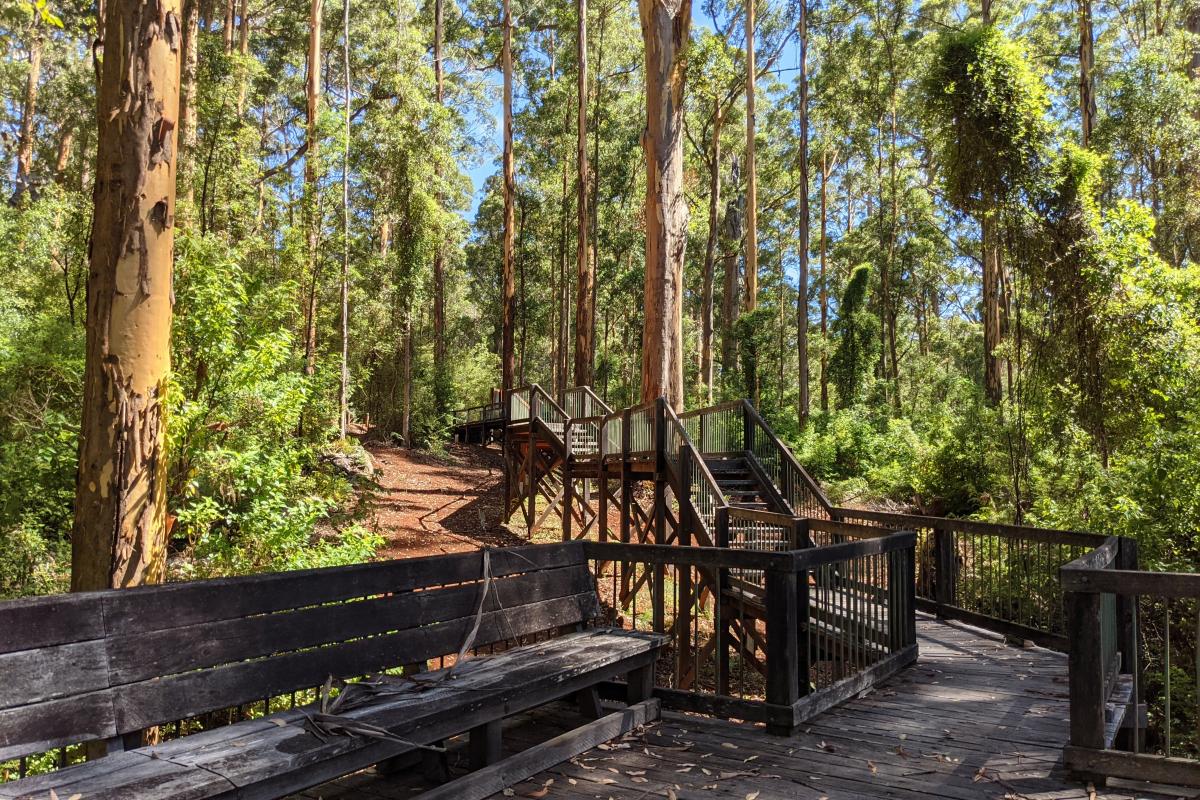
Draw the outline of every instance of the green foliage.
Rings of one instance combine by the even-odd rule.
[[[1020,45],[1006,37],[997,27],[987,25],[945,35],[924,79],[924,100],[949,202],[959,209],[971,213],[987,211],[1014,195],[1035,174],[1047,136],[1044,115],[1048,104],[1044,85],[1034,71]]]
[[[846,409],[861,399],[866,387],[870,370],[878,355],[878,319],[866,308],[871,274],[871,265],[863,264],[854,269],[844,291],[832,329],[836,342],[836,347],[829,361],[829,374],[832,384],[836,387],[838,408]]]

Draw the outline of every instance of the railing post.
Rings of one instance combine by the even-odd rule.
[[[1094,592],[1066,592],[1065,597],[1067,635],[1069,644],[1068,663],[1070,715],[1070,746],[1098,751],[1105,749],[1105,669],[1101,635],[1101,595]],[[1080,779],[1092,780],[1098,776],[1077,774]]]
[[[654,494],[654,543],[659,545],[666,544],[666,490],[667,486],[665,464],[665,399],[661,397],[655,401],[654,426],[653,434],[655,453]],[[655,632],[663,632],[665,625],[665,566],[657,563],[653,568],[653,624]]]
[[[742,404],[743,428],[743,448],[745,452],[753,452],[754,446],[754,437],[753,420],[749,400],[743,399]]]
[[[772,705],[788,707],[789,714],[794,703],[799,699],[801,666],[799,643],[800,619],[798,605],[798,573],[793,569],[772,569],[766,571],[766,627],[767,663],[766,700]],[[795,729],[794,723],[789,716],[786,722],[778,719],[768,722],[767,731],[773,735],[791,736]],[[772,709],[772,714],[778,713],[778,709]]]
[[[1144,699],[1144,682],[1142,678],[1138,644],[1139,632],[1138,602],[1136,596],[1116,595],[1116,606],[1118,647],[1122,655],[1121,672],[1131,675],[1136,692],[1130,699],[1131,706],[1126,712],[1126,724],[1118,733],[1118,748],[1142,753],[1144,730],[1141,724]],[[1114,569],[1136,571],[1138,567],[1138,547],[1136,539],[1120,537]]]
[[[955,539],[953,530],[938,526],[934,530],[934,558],[935,580],[934,587],[938,618],[946,616],[946,611],[956,604],[956,585],[955,576],[956,568]]]
[[[692,627],[694,601],[693,597],[692,566],[684,564],[675,566],[678,600],[675,623],[677,642],[676,687],[682,688],[683,677],[687,672],[691,659],[690,635]],[[681,449],[679,465],[679,482],[683,488],[679,496],[679,545],[685,547],[692,546],[692,526],[697,523],[694,515],[690,513],[691,503],[684,500],[690,498],[690,486],[694,455],[690,447],[685,446]]]
[[[632,492],[632,481],[629,468],[629,451],[631,440],[630,428],[631,412],[629,408],[625,408],[622,413],[621,450],[620,469],[621,492],[620,505],[620,538],[623,543],[630,543],[630,532]]]
[[[572,440],[572,426],[569,419],[564,422],[564,452],[562,465],[563,487],[563,500],[564,510],[563,514],[562,537],[564,542],[570,542],[573,537],[572,530],[573,522],[572,517],[574,493],[571,466]]]
[[[728,568],[718,567],[716,574],[715,600],[717,648],[717,686],[718,694],[729,695],[730,687],[730,650],[731,638],[729,634],[729,614],[725,604],[728,594]],[[716,508],[714,519],[714,533],[716,546],[720,548],[729,548],[729,519],[727,507]]]

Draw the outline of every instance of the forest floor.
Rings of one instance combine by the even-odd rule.
[[[387,540],[377,554],[382,558],[401,558],[467,551],[486,546],[496,547],[528,543],[500,524],[500,511],[503,501],[503,462],[499,447],[482,448],[475,445],[450,444],[444,453],[433,453],[378,443],[366,445],[377,467],[376,487],[362,496],[364,523]]]

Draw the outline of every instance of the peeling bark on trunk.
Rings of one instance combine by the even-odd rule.
[[[682,330],[683,268],[686,244],[688,209],[683,191],[684,55],[689,39],[692,0],[638,0],[645,53],[647,124],[642,136],[647,172],[645,274],[645,310],[642,343],[641,397],[644,402],[663,396],[675,409],[683,408],[683,353]]]
[[[165,421],[171,316],[176,127],[182,42],[178,0],[125,1],[107,8],[107,42],[100,87],[99,108],[103,119],[98,146],[88,291],[87,342],[81,439],[72,546],[72,589],[77,591],[124,587],[163,580],[167,539]]]
[[[576,329],[574,359],[574,382],[576,386],[590,386],[593,380],[595,313],[595,273],[590,251],[588,193],[589,170],[587,148],[587,7],[586,0],[577,0],[577,94],[578,98],[577,143],[577,250]]]
[[[502,283],[502,388],[506,393],[514,388],[515,369],[514,334],[516,303],[514,264],[515,213],[514,206],[515,179],[513,143],[512,94],[512,21],[510,0],[503,0],[503,36],[502,59],[503,85],[503,175],[504,195]]]
[[[28,189],[32,167],[34,124],[40,81],[42,57],[44,42],[40,22],[35,22],[30,43],[28,56],[29,64],[24,101],[21,117],[16,163],[16,191],[18,195]]]

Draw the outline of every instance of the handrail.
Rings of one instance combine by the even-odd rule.
[[[749,401],[743,397],[741,401],[746,419],[754,425],[745,432],[747,450],[755,454],[755,428],[766,437],[767,443],[773,447],[775,454],[780,460],[779,474],[771,476],[777,488],[794,513],[801,516],[810,516],[802,506],[803,500],[798,491],[799,487],[793,484],[797,480],[816,502],[818,508],[832,519],[833,507],[827,496],[816,482],[799,463],[790,449],[782,442]]]
[[[683,412],[678,415],[680,420],[690,419],[699,415],[714,413],[739,407],[746,400],[740,399],[738,400],[730,401],[698,409]]]

